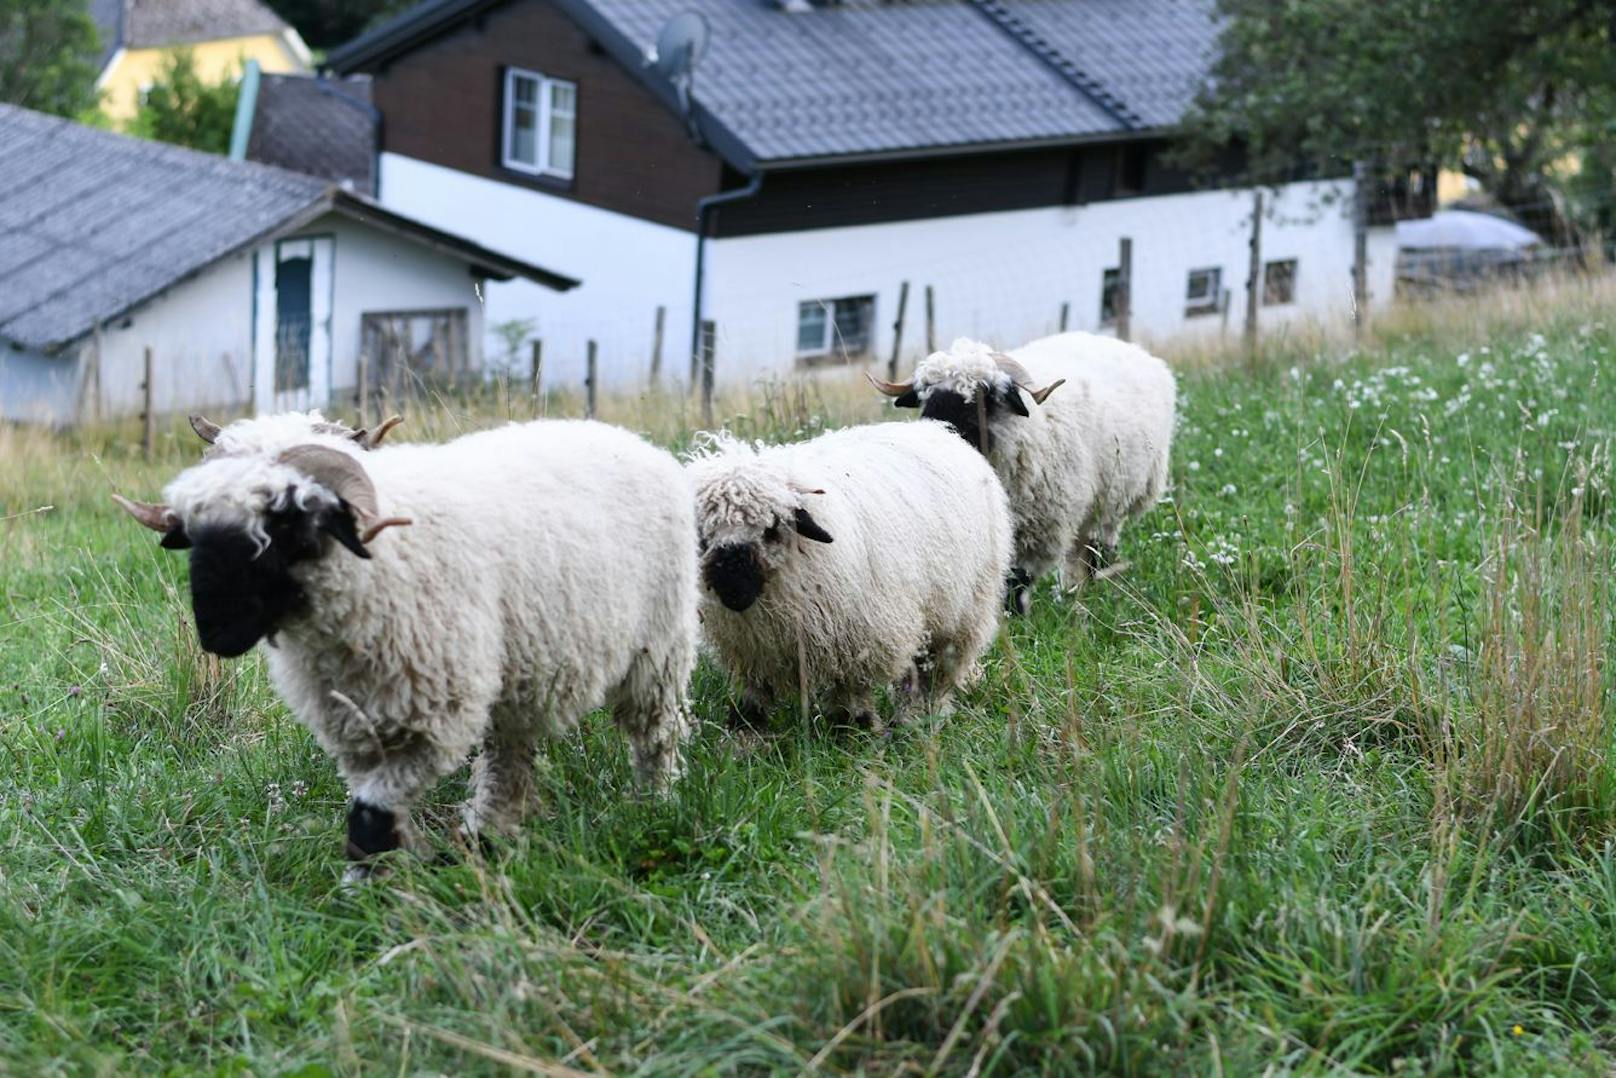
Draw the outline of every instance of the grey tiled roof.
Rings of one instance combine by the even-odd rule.
[[[116,47],[137,48],[170,46],[258,34],[278,34],[289,27],[267,4],[255,0],[91,0],[90,12],[100,31],[106,56]]]
[[[710,49],[695,71],[693,94],[698,120],[722,151],[736,146],[746,165],[889,153],[944,152],[995,145],[1072,142],[1165,127],[1175,124],[1207,71],[1216,38],[1212,0],[858,0],[817,4],[804,14],[788,14],[773,0],[555,0],[609,48],[621,63],[672,100],[665,83],[640,60],[670,17],[691,9],[704,15],[712,30]],[[330,55],[330,64],[338,71],[369,69],[489,6],[489,0],[430,0]]]
[[[343,194],[326,181],[251,162],[237,162],[202,152],[136,139],[0,103],[0,273],[0,337],[45,352],[77,339],[233,252],[333,211],[420,243],[498,276],[520,275],[561,289],[577,282],[422,225],[364,199]]]
[[[377,122],[371,103],[371,85],[368,76],[321,78],[293,75],[263,75],[260,80],[246,154],[248,159],[327,179],[363,194],[373,193]]]

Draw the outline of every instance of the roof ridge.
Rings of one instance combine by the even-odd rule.
[[[1143,119],[1099,80],[1090,75],[1024,21],[1002,0],[969,0],[970,4],[1006,34],[1128,129],[1137,130],[1145,126]]]

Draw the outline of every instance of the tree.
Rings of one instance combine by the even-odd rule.
[[[1331,0],[1217,0],[1224,27],[1211,79],[1187,119],[1191,160],[1208,162],[1234,145],[1243,149],[1250,178],[1268,182],[1293,175],[1298,164],[1329,174],[1342,175],[1356,159],[1398,168],[1433,164],[1462,170],[1542,235],[1567,243],[1574,233],[1558,176],[1590,137],[1590,124],[1608,123],[1616,100],[1616,0]]]
[[[270,5],[284,19],[295,27],[307,43],[314,48],[329,49],[343,44],[380,22],[412,5],[412,0],[270,0]]]
[[[222,155],[229,149],[239,88],[237,80],[228,76],[215,83],[206,82],[197,72],[194,55],[187,49],[176,49],[165,57],[160,78],[144,94],[136,114],[129,126],[130,133],[146,138],[182,145]]]
[[[100,46],[95,25],[88,15],[86,0],[0,0],[0,101],[58,115],[74,116],[95,106]]]

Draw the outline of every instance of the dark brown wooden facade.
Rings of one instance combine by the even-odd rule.
[[[393,59],[374,73],[373,100],[382,115],[382,150],[669,225],[694,230],[697,200],[719,190],[721,163],[716,155],[694,144],[681,121],[548,0],[510,0]],[[512,66],[576,82],[578,119],[575,176],[569,181],[534,176],[501,166],[502,100],[505,72]]]

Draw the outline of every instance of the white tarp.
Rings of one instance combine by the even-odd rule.
[[[1505,219],[1485,213],[1461,210],[1445,210],[1425,219],[1399,221],[1396,225],[1396,238],[1400,249],[1448,249],[1504,251],[1518,251],[1540,244],[1541,240],[1534,232]]]

